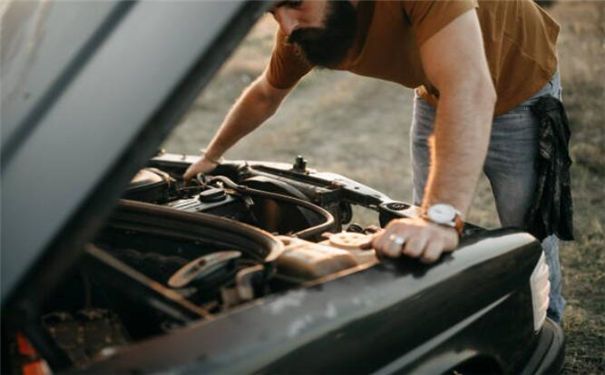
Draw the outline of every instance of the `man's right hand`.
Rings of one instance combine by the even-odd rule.
[[[276,88],[271,85],[267,78],[267,69],[266,71],[254,81],[243,93],[228,113],[216,134],[208,145],[206,150],[213,154],[222,155],[229,149],[240,139],[255,129],[274,113],[286,95],[290,92],[292,88],[282,89]],[[199,161],[191,165],[184,174],[183,177],[186,182],[199,173],[208,173],[215,169],[220,162],[216,159],[208,158],[203,156]]]
[[[219,164],[218,162],[207,159],[204,154],[197,162],[192,164],[185,172],[183,176],[184,181],[187,182],[193,177],[200,173],[206,173],[210,172],[216,168]]]

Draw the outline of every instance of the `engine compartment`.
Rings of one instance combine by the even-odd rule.
[[[83,368],[94,359],[111,353],[116,348],[179,329],[195,322],[210,321],[223,314],[244,308],[250,303],[287,290],[319,284],[372,266],[379,262],[372,250],[361,250],[360,246],[381,226],[393,217],[414,215],[414,208],[404,203],[393,201],[383,194],[342,176],[308,170],[299,158],[293,166],[271,163],[228,162],[207,176],[200,176],[186,184],[180,177],[189,163],[177,155],[165,154],[154,159],[133,178],[103,229],[92,242],[85,246],[83,259],[48,298],[40,317],[40,325],[48,345],[44,352],[63,358],[68,367]],[[375,210],[375,224],[366,226],[353,223],[353,205]],[[27,359],[13,339],[13,368],[18,369]]]

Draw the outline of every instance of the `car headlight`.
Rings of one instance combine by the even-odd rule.
[[[541,328],[546,318],[549,301],[550,286],[549,277],[549,266],[546,264],[544,252],[543,251],[532,273],[530,279],[530,285],[532,297],[534,328],[535,332]]]

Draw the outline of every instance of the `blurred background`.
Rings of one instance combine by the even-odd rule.
[[[563,95],[573,133],[571,146],[573,195],[575,216],[576,241],[563,243],[561,252],[564,281],[563,293],[568,302],[563,324],[567,337],[566,360],[563,373],[572,374],[605,373],[605,1],[568,1],[550,3],[547,10],[562,27],[558,43]],[[408,142],[412,108],[412,91],[395,84],[341,72],[315,70],[303,79],[281,107],[277,114],[258,130],[243,140],[225,155],[228,159],[268,160],[290,162],[299,154],[307,158],[309,167],[343,174],[386,193],[396,200],[411,201],[412,197]],[[162,147],[171,152],[197,154],[209,141],[230,107],[244,88],[263,71],[271,52],[276,24],[269,15],[260,20],[213,81],[198,98],[187,115]],[[482,177],[467,221],[487,227],[499,226],[489,182]]]

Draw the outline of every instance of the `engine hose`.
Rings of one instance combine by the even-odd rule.
[[[238,185],[230,179],[224,176],[214,176],[206,180],[208,184],[215,181],[220,181],[227,187],[236,191],[242,194],[255,195],[260,197],[273,199],[289,203],[306,208],[324,218],[325,222],[309,228],[293,233],[293,236],[303,239],[309,239],[318,236],[327,231],[332,230],[335,222],[333,215],[328,211],[310,202],[282,194],[253,189],[243,185]]]

